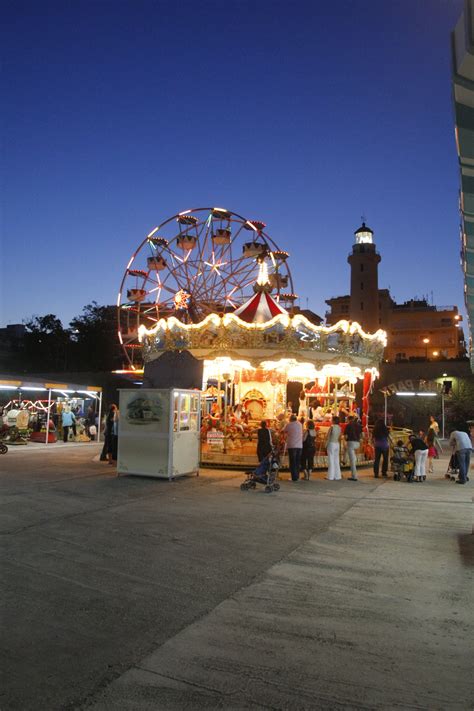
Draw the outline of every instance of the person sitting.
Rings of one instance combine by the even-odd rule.
[[[409,452],[408,448],[403,442],[400,438],[396,443],[396,444],[393,448],[393,461],[397,463],[404,463],[408,460]]]
[[[412,472],[408,470],[407,463],[413,460],[407,447],[401,439],[398,439],[396,443],[393,447],[393,455],[391,459],[392,468],[394,472],[394,479],[399,481],[404,473],[407,475],[407,479],[410,481],[412,476]]]
[[[322,422],[324,419],[324,411],[323,407],[319,404],[313,409],[313,420],[318,422]]]
[[[212,417],[216,419],[220,418],[221,414],[221,411],[217,402],[213,402],[211,406],[211,410],[210,413]]]

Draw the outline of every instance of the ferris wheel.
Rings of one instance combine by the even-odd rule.
[[[265,231],[266,224],[257,220],[248,220],[226,209],[216,207],[191,209],[177,214],[155,227],[140,244],[128,262],[121,284],[117,300],[118,320],[118,335],[130,367],[135,368],[142,366],[141,346],[138,339],[138,329],[141,324],[150,329],[160,319],[173,315],[187,323],[198,323],[210,313],[232,312],[252,296],[260,262],[266,261],[269,269],[269,281],[274,298],[287,308],[291,308],[297,296],[293,292],[293,282],[287,261],[289,253],[281,250]]]

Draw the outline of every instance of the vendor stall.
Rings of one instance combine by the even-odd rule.
[[[70,435],[74,440],[87,442],[91,440],[88,419],[100,422],[102,402],[102,388],[97,386],[81,385],[72,383],[54,382],[43,379],[11,375],[0,375],[0,436],[9,444],[25,444],[32,442],[52,444],[62,437],[62,413],[64,408],[71,410],[75,417],[75,432],[71,429]],[[99,441],[101,429],[96,427],[97,436],[91,437]]]
[[[171,479],[188,474],[198,474],[199,460],[200,392],[175,389],[166,390],[141,388],[120,390],[120,434],[118,442],[118,462],[117,469],[119,474],[137,475]]]

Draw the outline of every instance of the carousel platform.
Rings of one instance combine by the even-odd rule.
[[[231,448],[226,451],[209,446],[206,442],[201,445],[200,466],[214,468],[217,466],[221,468],[238,470],[255,468],[258,463],[256,452],[256,441],[246,441],[239,447]],[[314,470],[321,470],[327,469],[328,465],[327,454],[317,452],[314,459]],[[373,460],[367,458],[363,452],[358,455],[357,462],[357,466],[365,467],[373,465]],[[343,449],[341,457],[341,467],[348,468],[349,464],[347,453]],[[282,458],[281,469],[288,469],[288,457],[286,453]]]

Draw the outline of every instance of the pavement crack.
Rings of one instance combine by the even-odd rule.
[[[220,689],[195,682],[189,680],[184,678],[165,674],[153,670],[145,666],[140,665],[136,665],[135,668],[153,675],[157,677],[184,684],[195,688],[204,690],[220,696],[233,696],[243,691],[243,689],[238,689],[230,691],[224,691]]]

